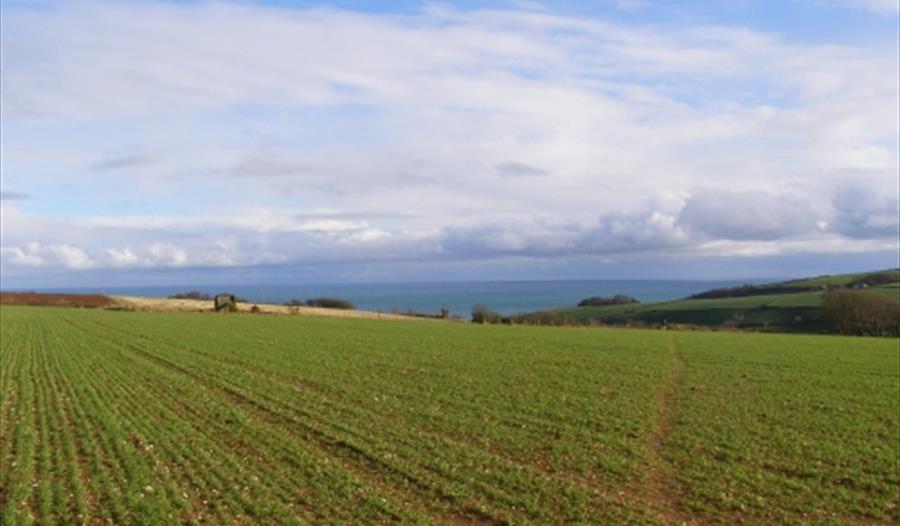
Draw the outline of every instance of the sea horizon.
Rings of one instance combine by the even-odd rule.
[[[642,302],[674,301],[713,288],[735,286],[769,281],[761,279],[703,280],[653,279],[550,279],[546,280],[476,280],[454,281],[297,283],[177,285],[130,286],[126,285],[102,286],[22,287],[7,289],[13,291],[88,293],[127,296],[165,297],[175,294],[196,291],[211,295],[224,292],[232,293],[252,303],[285,303],[295,299],[304,300],[320,297],[332,297],[350,301],[360,310],[388,312],[407,312],[436,313],[446,307],[452,315],[467,316],[474,305],[479,304],[505,315],[574,306],[582,299],[593,296],[611,296],[622,294],[633,297]]]

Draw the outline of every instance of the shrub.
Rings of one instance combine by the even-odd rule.
[[[878,336],[900,336],[900,302],[878,294],[855,290],[833,290],[823,294],[822,305],[823,313],[834,331],[842,334]]]
[[[621,305],[624,304],[640,303],[639,300],[632,297],[620,294],[612,297],[611,298],[598,296],[586,298],[577,303],[579,307],[596,306]]]
[[[472,322],[477,323],[491,323],[493,324],[501,322],[502,316],[498,313],[489,309],[481,304],[476,304],[472,310]]]
[[[550,326],[556,326],[575,325],[574,320],[570,320],[566,315],[553,311],[539,311],[535,312],[515,315],[511,321],[516,324]]]
[[[306,305],[312,307],[316,307],[336,309],[352,310],[356,308],[352,302],[345,300],[333,298],[315,298],[305,301]]]
[[[260,307],[259,309],[258,305],[253,305],[250,310],[251,313],[257,313],[261,312]]]
[[[434,313],[420,312],[409,309],[405,312],[401,313],[397,308],[395,314],[401,314],[405,316],[422,318],[433,319],[449,319],[449,312],[445,312],[443,309],[440,313]]]

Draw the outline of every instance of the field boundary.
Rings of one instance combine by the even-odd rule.
[[[239,302],[236,306],[239,313],[250,313],[252,308],[256,307],[259,314],[351,318],[401,320],[423,320],[424,318],[372,311],[335,309],[321,307],[295,306],[247,302]],[[215,312],[212,300],[203,300],[126,296],[111,296],[121,308],[132,310],[155,312],[203,312],[210,313]]]

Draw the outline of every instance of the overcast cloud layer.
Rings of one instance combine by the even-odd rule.
[[[897,253],[900,221],[897,34],[871,39],[793,38],[791,34],[700,20],[671,24],[505,5],[466,9],[427,4],[405,12],[357,12],[335,8],[288,8],[242,3],[64,2],[4,6],[2,40],[2,270],[4,284],[23,277],[64,274],[75,285],[81,272],[111,270],[274,268],[339,265],[348,275],[367,276],[374,269],[457,263],[472,269],[505,261],[540,268],[572,262],[688,261],[711,257],[742,258]],[[856,9],[877,24],[897,21],[896,1],[810,2],[811,9]]]

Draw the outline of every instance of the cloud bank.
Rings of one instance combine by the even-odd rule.
[[[225,268],[355,261],[360,267],[397,262],[476,262],[507,258],[624,260],[637,257],[766,255],[897,250],[900,227],[898,204],[898,56],[896,46],[796,41],[787,36],[734,26],[635,24],[516,8],[457,9],[437,4],[403,14],[367,13],[328,8],[292,9],[241,3],[69,3],[9,8],[3,16],[3,180],[2,269],[7,277],[23,269]]]

